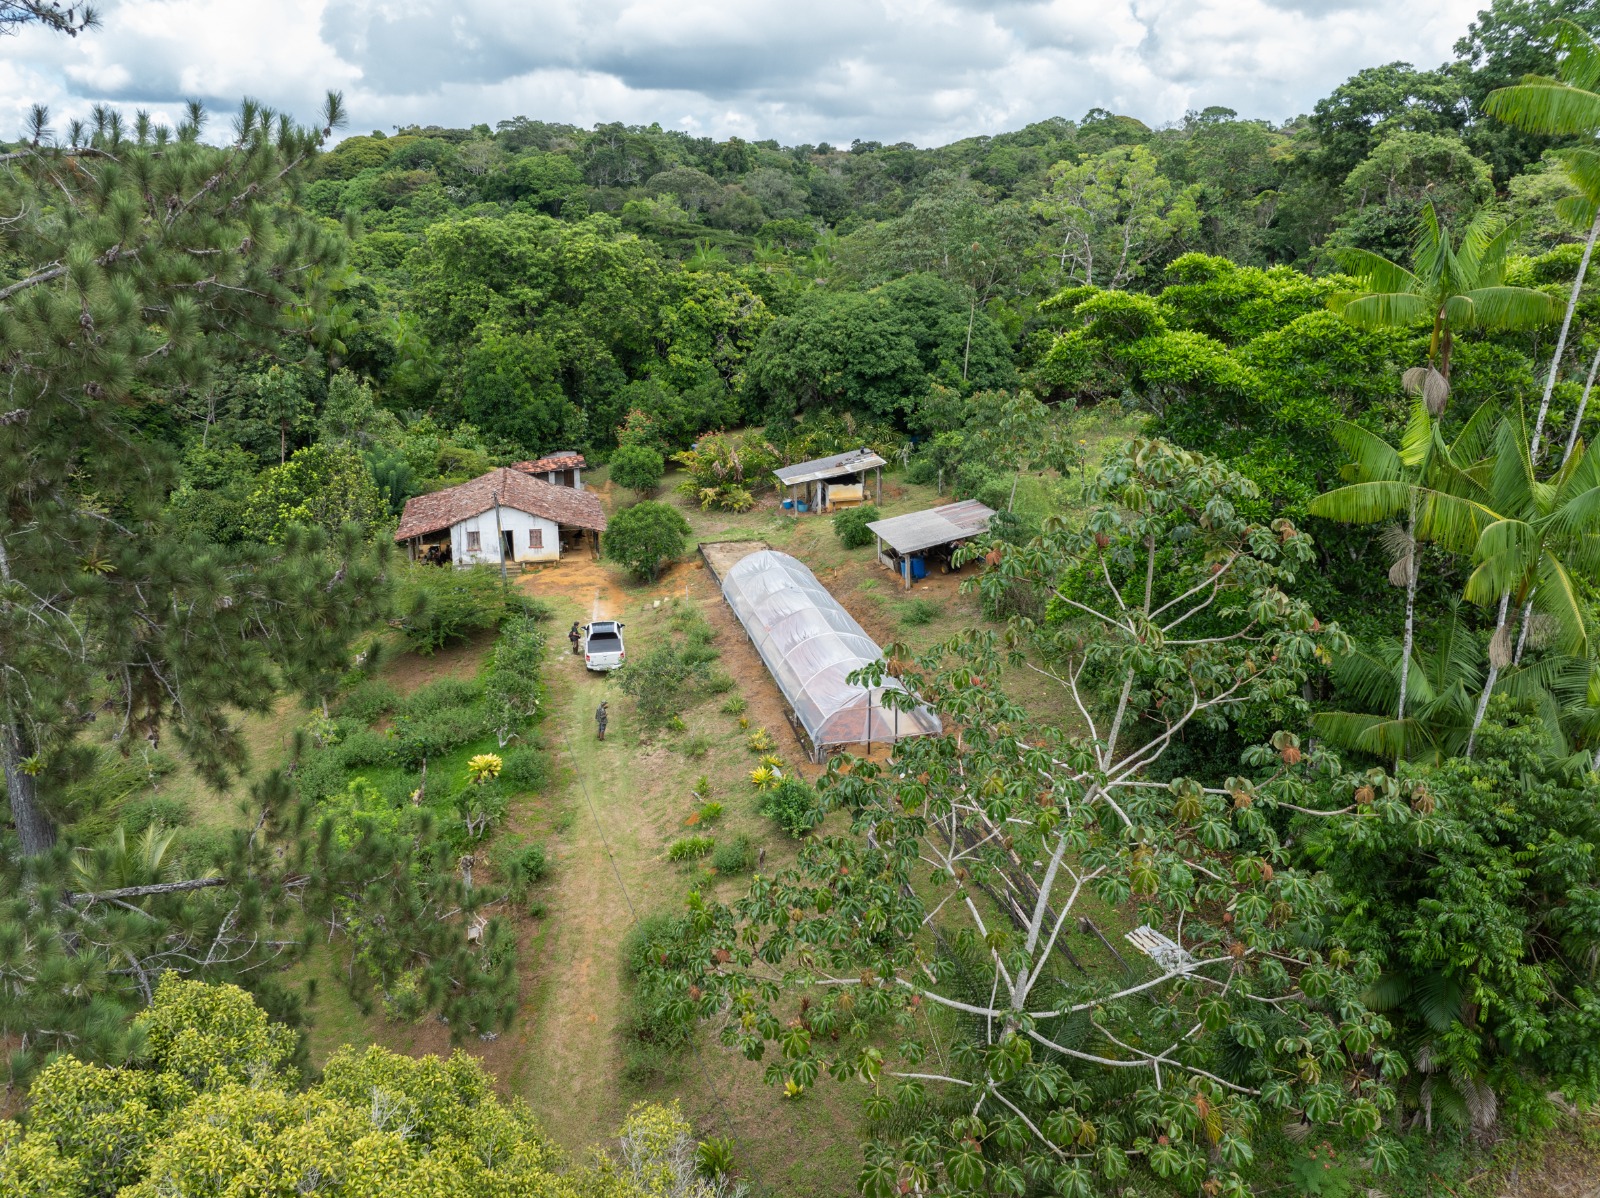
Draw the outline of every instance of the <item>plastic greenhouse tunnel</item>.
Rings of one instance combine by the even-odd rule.
[[[851,674],[883,658],[881,649],[804,564],[789,555],[766,549],[743,558],[728,571],[722,585],[724,596],[743,626],[811,743],[815,760],[821,760],[828,748],[854,744],[891,743],[908,736],[937,734],[942,730],[938,717],[925,706],[908,709],[884,706],[883,692],[906,690],[895,678],[885,678],[881,686],[867,687],[847,681]]]

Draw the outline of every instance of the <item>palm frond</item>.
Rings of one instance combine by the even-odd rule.
[[[1589,90],[1576,87],[1561,81],[1530,77],[1522,83],[1490,92],[1483,105],[1486,112],[1527,132],[1546,135],[1593,135],[1600,127],[1600,96]]]
[[[1390,481],[1400,478],[1402,473],[1401,455],[1387,442],[1366,428],[1351,422],[1340,420],[1331,429],[1331,436],[1350,458],[1360,481]]]
[[[1534,600],[1536,609],[1552,617],[1560,631],[1559,648],[1577,653],[1586,651],[1588,639],[1584,604],[1566,568],[1553,554],[1547,550],[1541,554],[1538,569],[1539,585]]]
[[[1563,308],[1560,302],[1545,293],[1529,288],[1499,285],[1475,287],[1449,298],[1444,305],[1447,319],[1453,328],[1460,329],[1481,327],[1508,330],[1525,330],[1552,323],[1560,318]]]
[[[1413,272],[1371,251],[1354,248],[1345,248],[1333,252],[1336,261],[1343,271],[1361,282],[1368,291],[1399,293],[1413,292],[1421,281]]]
[[[1330,307],[1351,323],[1364,328],[1409,327],[1429,319],[1432,315],[1430,303],[1422,296],[1406,292],[1375,292],[1349,298],[1336,307],[1330,299]]]
[[[1558,18],[1545,26],[1541,33],[1552,38],[1554,49],[1563,56],[1558,69],[1561,81],[1580,89],[1593,91],[1600,82],[1600,47],[1589,32],[1568,18]]]
[[[1414,530],[1419,539],[1439,544],[1452,552],[1469,553],[1476,547],[1484,530],[1500,519],[1499,515],[1485,505],[1473,499],[1448,493],[1440,489],[1420,489],[1419,493]]]
[[[1586,202],[1592,206],[1600,202],[1600,151],[1586,147],[1574,147],[1551,152],[1552,156],[1559,162],[1568,178],[1579,191]]]
[[[1413,487],[1402,481],[1374,480],[1337,488],[1314,498],[1307,509],[1310,514],[1344,523],[1371,523],[1392,518],[1407,508]]]
[[[1472,462],[1480,457],[1493,436],[1497,406],[1493,399],[1483,401],[1474,411],[1450,446],[1450,456],[1457,462]]]

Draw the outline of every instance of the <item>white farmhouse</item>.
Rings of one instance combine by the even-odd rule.
[[[462,484],[408,500],[395,536],[396,542],[406,544],[412,559],[468,565],[554,561],[590,540],[596,551],[607,520],[598,497],[592,491],[549,483],[515,469],[502,467]]]

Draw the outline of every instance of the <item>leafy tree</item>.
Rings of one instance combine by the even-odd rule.
[[[1600,1090],[1600,1054],[1593,1031],[1600,1007],[1583,964],[1600,941],[1600,882],[1593,854],[1579,847],[1594,841],[1595,788],[1592,775],[1571,775],[1549,760],[1547,735],[1538,716],[1512,710],[1501,703],[1479,730],[1480,758],[1457,757],[1392,778],[1381,774],[1329,777],[1325,791],[1336,800],[1354,794],[1358,804],[1395,792],[1412,799],[1417,815],[1394,803],[1394,820],[1327,821],[1307,830],[1312,858],[1331,874],[1346,913],[1341,929],[1353,948],[1373,953],[1385,970],[1374,990],[1375,1002],[1395,1023],[1394,1045],[1417,1064],[1400,1088],[1403,1107],[1425,1123],[1483,1130],[1501,1107],[1516,1125],[1536,1116],[1552,1087],[1583,1100]]]
[[[619,485],[629,487],[641,498],[654,493],[660,486],[665,470],[665,465],[661,454],[652,447],[642,444],[625,444],[620,447],[611,459],[610,478]]]
[[[0,345],[13,376],[27,381],[25,402],[0,417],[0,637],[8,647],[0,674],[0,751],[10,809],[25,853],[44,853],[56,840],[50,799],[68,779],[71,746],[95,710],[114,710],[123,742],[157,735],[168,722],[208,779],[220,783],[242,762],[242,743],[229,711],[267,709],[279,682],[319,682],[384,600],[377,564],[363,546],[306,535],[235,551],[173,538],[163,510],[175,478],[172,455],[140,433],[134,399],[164,386],[201,384],[210,361],[239,345],[273,342],[291,305],[317,305],[309,266],[338,264],[343,238],[280,201],[312,162],[326,132],[342,118],[338,96],[331,96],[319,130],[268,122],[259,106],[246,104],[229,144],[214,147],[199,139],[205,114],[197,105],[176,131],[126,128],[103,109],[75,148],[50,144],[45,110],[36,110],[31,143],[10,154],[0,188],[9,281],[0,286]],[[72,480],[94,478],[93,495]]]
[[[685,551],[691,528],[681,512],[668,503],[645,501],[624,509],[609,520],[604,539],[604,548],[606,556],[624,566],[642,580],[652,581],[657,577],[664,562],[681,557]]]
[[[544,690],[540,677],[546,641],[542,632],[526,618],[508,626],[502,633],[489,660],[485,681],[485,700],[492,714],[498,744],[502,749],[538,715],[544,698]]]
[[[0,1184],[8,1193],[71,1196],[118,1192],[137,1198],[179,1192],[199,1198],[222,1198],[246,1179],[273,1192],[307,1186],[411,1196],[456,1192],[524,1198],[623,1198],[693,1194],[717,1198],[720,1188],[693,1189],[693,1140],[677,1110],[640,1104],[622,1128],[621,1160],[600,1154],[595,1167],[566,1172],[561,1151],[545,1138],[524,1102],[501,1103],[484,1068],[466,1053],[415,1059],[378,1047],[343,1047],[329,1059],[318,1082],[302,1090],[288,1057],[294,1038],[234,986],[207,986],[168,976],[140,1024],[149,1039],[150,1057],[137,1068],[107,1068],[64,1057],[44,1071],[33,1086],[27,1127],[0,1122]]]
[[[279,366],[274,366],[255,380],[256,406],[279,432],[280,466],[288,458],[288,444],[291,428],[297,431],[309,422],[313,408],[302,382],[298,375]]]
[[[283,543],[291,526],[298,525],[333,532],[350,523],[359,529],[363,537],[370,539],[387,520],[387,507],[376,486],[365,459],[352,445],[323,441],[295,452],[286,464],[264,471],[250,499],[249,531],[264,544]]]
[[[1150,261],[1194,233],[1200,217],[1196,205],[1200,187],[1180,188],[1160,174],[1153,154],[1144,146],[1122,146],[1075,165],[1060,162],[1052,173],[1049,192],[1035,206],[1035,211],[1052,227],[1058,269],[1063,280],[1113,289],[1124,288],[1141,276]]]
[[[1330,307],[1351,322],[1365,328],[1404,327],[1428,321],[1432,326],[1425,367],[1408,373],[1408,386],[1424,396],[1433,415],[1440,415],[1448,401],[1451,351],[1456,333],[1470,329],[1528,329],[1555,321],[1556,303],[1535,289],[1504,284],[1506,262],[1517,232],[1484,210],[1474,217],[1457,244],[1429,201],[1423,207],[1422,228],[1413,255],[1413,271],[1366,250],[1350,249],[1336,252],[1341,265],[1355,278],[1361,290],[1332,297]]]
[[[674,641],[656,646],[629,661],[618,673],[618,682],[622,692],[635,700],[640,719],[647,728],[660,728],[673,716],[684,711],[709,675],[708,663],[682,645]]]
[[[1441,222],[1450,226],[1469,219],[1479,207],[1495,198],[1490,166],[1474,157],[1458,137],[1418,132],[1401,132],[1384,139],[1344,180],[1345,211],[1337,218],[1337,228],[1324,245],[1331,248],[1349,246],[1399,258],[1415,241],[1418,212],[1424,203],[1431,203]]]
[[[477,343],[466,354],[463,372],[462,410],[466,418],[489,433],[530,454],[550,445],[583,443],[586,431],[583,414],[571,401],[560,386],[561,361],[557,352],[539,333],[509,333],[495,328],[484,330]]]
[[[473,635],[496,624],[505,609],[504,592],[496,572],[475,568],[442,569],[432,565],[413,563],[398,572],[395,605],[408,646],[416,652],[430,654],[455,641],[470,639]]]

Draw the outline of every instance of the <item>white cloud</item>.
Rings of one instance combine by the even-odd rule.
[[[461,125],[522,115],[583,125],[616,120],[796,142],[861,138],[934,144],[1100,106],[1161,125],[1194,108],[1221,103],[1249,116],[1280,120],[1305,111],[1356,69],[1399,59],[1430,67],[1445,59],[1483,0],[1139,0],[533,0],[513,5],[480,0],[115,0],[103,6],[104,28],[70,40],[30,30],[6,42],[0,65],[0,136],[16,136],[29,103],[51,103],[59,124],[99,101],[145,107],[171,120],[191,96],[225,110],[246,94],[309,118],[327,88],[344,90],[355,130],[415,122]]]

